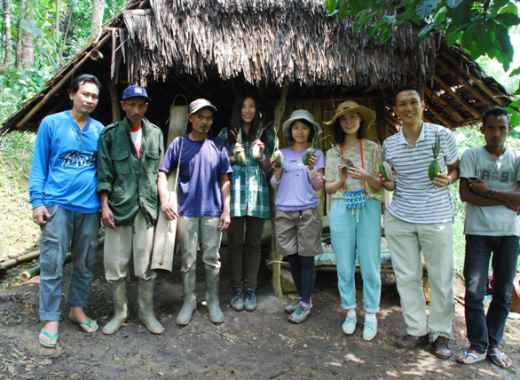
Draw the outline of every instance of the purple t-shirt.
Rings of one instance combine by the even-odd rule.
[[[312,186],[308,168],[302,161],[305,151],[297,152],[289,148],[285,148],[281,150],[283,155],[283,172],[278,189],[275,202],[275,207],[283,211],[299,211],[317,207],[318,203],[316,192]],[[315,170],[320,170],[324,168],[324,156],[321,150],[315,149],[317,158]]]
[[[178,197],[178,214],[189,217],[199,217],[204,216],[219,217],[222,212],[222,199],[220,187],[220,177],[224,174],[228,174],[232,172],[229,159],[225,151],[217,148],[213,141],[206,139],[202,141],[194,141],[186,136],[175,138],[170,144],[160,165],[159,171],[169,173],[177,167],[180,152],[180,171],[177,191]],[[181,140],[182,142],[182,153],[181,150]]]

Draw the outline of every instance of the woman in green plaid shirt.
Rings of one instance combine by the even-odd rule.
[[[234,102],[232,112],[231,127],[222,129],[216,139],[217,145],[225,147],[228,151],[233,168],[231,184],[231,224],[228,232],[229,248],[232,264],[232,287],[231,306],[237,311],[247,310],[253,312],[256,308],[256,294],[257,280],[261,257],[261,241],[264,221],[271,217],[268,182],[265,174],[270,168],[270,157],[273,152],[275,143],[275,135],[272,128],[267,128],[263,126],[255,97],[248,95]]]

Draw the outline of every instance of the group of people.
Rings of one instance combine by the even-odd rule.
[[[165,150],[162,131],[144,117],[150,102],[146,89],[132,84],[124,90],[120,103],[126,117],[105,128],[90,116],[97,104],[101,85],[96,77],[84,73],[73,80],[69,93],[73,109],[45,117],[39,126],[30,180],[30,194],[34,221],[42,227],[41,244],[40,320],[45,321],[38,338],[42,346],[55,348],[59,337],[60,305],[65,254],[71,249],[73,266],[69,300],[69,319],[89,334],[98,330],[97,322],[84,314],[95,265],[99,216],[105,228],[104,253],[105,278],[112,288],[114,315],[101,331],[108,336],[118,331],[128,316],[126,285],[131,260],[137,282],[139,319],[152,334],[160,334],[165,330],[153,312],[154,272],[150,267],[155,227],[159,214],[177,222],[182,258],[183,304],[175,322],[187,326],[198,306],[195,292],[197,251],[200,247],[204,264],[209,318],[215,325],[225,321],[219,300],[220,247],[223,231],[227,229],[232,276],[230,304],[235,311],[253,311],[257,308],[256,292],[261,256],[261,242],[264,223],[274,215],[274,234],[279,251],[287,260],[300,299],[284,307],[290,322],[303,323],[311,313],[315,276],[314,257],[321,253],[322,222],[317,192],[324,190],[331,199],[329,217],[332,246],[336,256],[339,295],[346,314],[341,327],[344,334],[353,335],[358,325],[355,274],[358,262],[363,282],[363,339],[370,341],[377,336],[381,292],[380,261],[381,218],[384,188],[394,194],[384,214],[384,226],[407,332],[397,342],[398,347],[411,349],[432,344],[433,354],[442,359],[450,358],[453,317],[453,208],[449,187],[460,178],[460,197],[466,203],[465,312],[469,347],[456,357],[459,363],[472,364],[488,358],[501,367],[511,366],[511,359],[499,349],[510,305],[518,251],[520,195],[518,191],[520,156],[504,144],[510,127],[506,110],[495,107],[483,114],[481,130],[487,143],[482,147],[467,150],[459,161],[455,138],[449,129],[423,121],[424,102],[418,90],[405,86],[395,94],[394,110],[401,122],[400,130],[380,145],[365,138],[377,119],[374,111],[351,100],[339,104],[331,120],[324,123],[333,137],[333,145],[325,154],[316,147],[322,127],[308,110],[295,110],[281,127],[287,147],[278,150],[276,131],[263,122],[256,98],[250,94],[234,101],[230,125],[222,129],[214,140],[208,138],[217,108],[207,99],[197,99],[189,104],[189,132],[174,139]],[[493,298],[486,314],[483,304],[490,260],[495,275]],[[423,292],[423,262],[432,288],[429,315]],[[171,199],[167,177],[177,170],[177,198]],[[274,193],[274,210],[271,210],[270,193]]]

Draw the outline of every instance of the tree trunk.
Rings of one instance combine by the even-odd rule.
[[[4,39],[3,44],[4,52],[3,67],[6,68],[10,66],[13,62],[12,30],[11,23],[11,7],[10,0],[2,0],[3,7],[4,13],[4,23],[5,27],[4,32]]]
[[[20,21],[18,25],[18,36],[16,52],[16,64],[17,68],[23,68],[32,66],[34,63],[34,55],[33,36],[30,31],[25,30],[23,27],[23,22],[32,22],[34,19],[34,10],[32,0],[19,0],[19,9]]]
[[[58,42],[59,40],[60,31],[61,11],[61,2],[60,0],[56,0],[56,13],[54,33],[55,35],[55,41]]]
[[[91,39],[97,39],[101,33],[104,11],[105,4],[105,0],[92,0],[92,4],[93,10],[91,22]]]

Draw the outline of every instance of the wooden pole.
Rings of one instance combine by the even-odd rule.
[[[6,260],[0,263],[0,270],[5,270],[15,266],[25,261],[28,261],[38,257],[40,252],[36,250],[12,259]]]
[[[276,238],[276,232],[274,222],[274,200],[277,193],[273,192],[273,201],[271,202],[273,213],[273,217],[271,220],[272,233],[271,242],[271,255],[272,277],[272,284],[274,293],[276,297],[281,298],[283,297],[283,293],[281,281],[281,263],[282,258],[277,249]],[[285,84],[282,88],[280,97],[275,107],[274,122],[274,127],[277,134],[281,127],[283,116],[285,112],[288,92],[288,84]]]
[[[109,89],[111,102],[112,116],[112,122],[115,122],[121,120],[121,112],[119,98],[118,94],[117,89],[113,81],[114,80],[110,80],[109,85]]]

